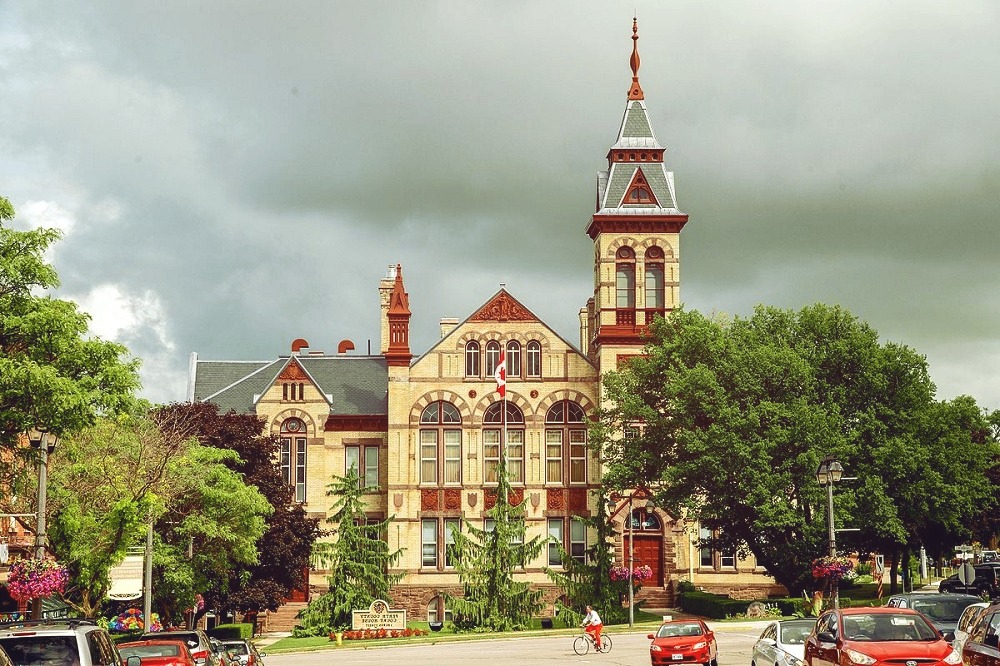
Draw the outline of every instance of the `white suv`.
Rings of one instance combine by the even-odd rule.
[[[47,619],[0,623],[0,646],[9,655],[12,662],[18,666],[122,666],[123,662],[119,653],[107,631],[88,620],[68,619]]]

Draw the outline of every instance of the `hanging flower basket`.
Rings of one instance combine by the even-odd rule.
[[[140,631],[145,629],[145,625],[142,611],[136,608],[130,608],[109,621],[108,630],[115,632],[121,632]],[[158,632],[164,630],[157,613],[151,613],[152,623],[149,631]]]
[[[854,564],[848,557],[831,557],[828,556],[815,559],[812,563],[812,576],[817,579],[840,580],[844,578],[848,573],[854,571]]]
[[[632,571],[632,582],[639,584],[645,581],[651,579],[653,574],[651,567],[647,565],[636,566]],[[614,581],[619,581],[628,580],[629,576],[629,571],[627,567],[616,565],[611,567],[609,574],[610,579]]]
[[[10,566],[7,585],[10,596],[16,601],[29,601],[36,598],[50,596],[56,593],[62,593],[69,579],[69,575],[67,569],[54,560],[21,559],[15,562]]]

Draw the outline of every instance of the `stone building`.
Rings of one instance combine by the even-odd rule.
[[[528,536],[541,535],[560,542],[571,555],[581,557],[593,538],[579,518],[607,509],[596,506],[593,493],[601,484],[600,462],[587,445],[587,422],[601,402],[600,378],[629,357],[642,353],[643,327],[680,304],[680,235],[689,217],[678,208],[673,176],[664,163],[665,149],[652,130],[638,74],[637,26],[633,25],[632,78],[619,131],[607,154],[608,168],[597,176],[597,205],[586,231],[593,242],[594,293],[579,313],[581,333],[576,344],[563,338],[503,287],[464,319],[441,320],[439,341],[416,357],[409,347],[410,306],[400,265],[392,266],[377,287],[382,311],[379,354],[356,355],[351,341],[342,341],[335,355],[311,350],[305,340],[295,340],[288,355],[261,362],[202,360],[192,353],[189,400],[216,402],[223,410],[255,413],[265,418],[267,431],[282,438],[280,465],[286,479],[308,511],[326,517],[330,502],[324,493],[331,477],[357,466],[371,518],[390,518],[388,546],[404,551],[398,566],[406,576],[394,590],[392,603],[419,619],[444,619],[443,593],[461,590],[445,551],[452,531],[467,521],[482,527],[494,499],[504,408],[506,412],[507,465],[516,497],[526,503]],[[672,604],[675,582],[685,579],[707,589],[761,592],[774,584],[753,562],[698,547],[699,528],[648,506],[644,498],[625,494],[611,514],[621,536],[616,546],[619,560],[649,565],[655,574],[640,594],[654,607]],[[547,549],[521,574],[556,597],[542,568],[559,565],[556,549]],[[502,353],[506,361],[506,400],[501,402],[493,375]],[[322,570],[310,573],[314,589],[326,585]]]

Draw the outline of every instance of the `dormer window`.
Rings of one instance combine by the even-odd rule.
[[[657,204],[657,201],[641,169],[637,169],[635,174],[623,199],[623,204],[642,205]]]

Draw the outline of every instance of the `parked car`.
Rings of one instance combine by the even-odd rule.
[[[264,666],[263,658],[267,654],[258,651],[255,645],[249,641],[243,640],[226,640],[221,642],[228,649],[230,653],[236,656],[241,666]]]
[[[717,666],[718,647],[714,633],[702,620],[676,620],[665,622],[653,633],[647,635],[650,640],[650,657],[652,666],[663,664],[701,664],[705,666]]]
[[[91,621],[72,619],[42,619],[0,623],[0,647],[17,666],[29,666],[55,664],[87,666],[123,666],[123,661],[108,632]]]
[[[235,655],[232,655],[220,640],[210,637],[209,639],[212,650],[218,660],[219,666],[236,666],[239,662]]]
[[[909,593],[893,595],[887,600],[886,607],[911,608],[923,614],[939,632],[943,633],[946,640],[953,641],[955,631],[959,618],[964,610],[970,605],[981,601],[981,597],[964,594],[942,594]]]
[[[813,619],[797,619],[771,622],[764,630],[753,647],[752,654],[752,666],[803,666],[805,640],[811,633],[817,622]]]
[[[964,644],[968,637],[969,632],[985,609],[991,604],[980,601],[967,607],[958,621],[956,629],[954,633],[955,637],[952,643],[957,652],[962,652]]]
[[[967,585],[961,582],[957,573],[946,578],[939,583],[939,593],[957,593],[972,594],[981,597],[985,595],[992,599],[1000,595],[1000,561],[982,564],[974,565],[975,577],[971,583]]]
[[[1000,666],[1000,603],[989,606],[983,610],[970,630],[969,635],[963,646],[962,655],[963,661],[966,666]]]
[[[184,640],[188,646],[197,666],[220,666],[218,659],[211,648],[210,640],[204,630],[196,629],[194,630],[182,630],[162,632],[146,632],[140,636],[140,640],[153,639]]]
[[[118,644],[118,648],[127,666],[197,666],[195,661],[186,642],[181,639],[169,639],[165,638],[136,641]]]
[[[4,649],[0,647],[0,666],[14,666],[13,662],[12,662]]]
[[[827,611],[819,617],[813,632],[806,640],[804,654],[806,666],[880,666],[901,665],[909,662],[921,666],[959,666],[962,658],[922,614],[912,609],[881,607],[874,608],[857,607]]]

